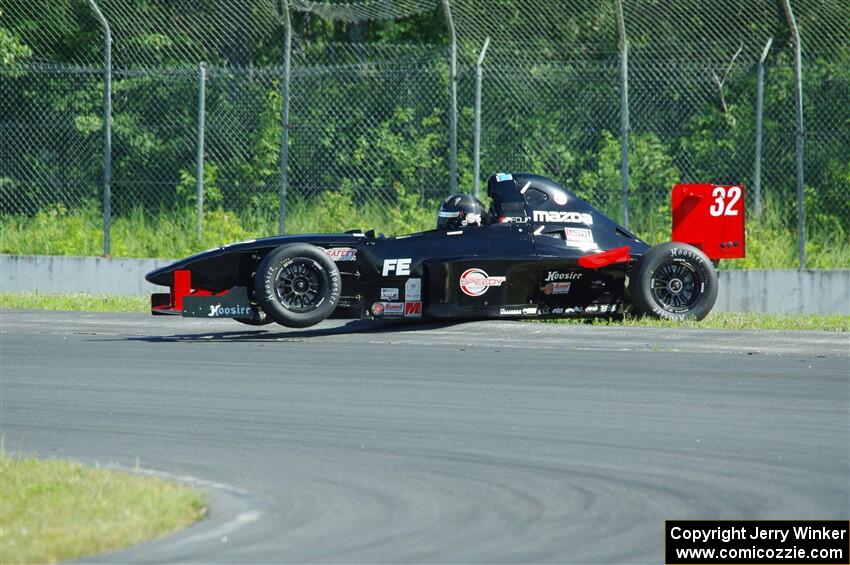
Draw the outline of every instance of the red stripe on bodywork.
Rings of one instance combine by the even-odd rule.
[[[629,245],[620,247],[594,254],[581,257],[578,260],[579,265],[585,268],[592,269],[597,269],[611,264],[628,262],[631,258]]]
[[[172,308],[181,312],[182,308],[183,297],[191,294],[191,272],[188,270],[175,270],[173,274],[173,283],[171,288]]]

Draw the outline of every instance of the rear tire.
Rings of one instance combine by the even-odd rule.
[[[629,294],[636,313],[662,319],[675,320],[690,319],[701,320],[710,312],[716,301],[718,289],[718,279],[715,267],[705,254],[698,249],[688,244],[668,242],[651,248],[638,262],[629,283]]]
[[[342,285],[339,271],[334,263],[323,250],[309,244],[297,243],[282,246],[274,250],[263,259],[256,272],[255,283],[256,298],[259,306],[272,320],[287,327],[302,328],[317,324],[331,315],[338,305]]]

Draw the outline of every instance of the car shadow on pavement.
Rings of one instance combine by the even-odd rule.
[[[277,341],[298,341],[333,336],[359,334],[401,333],[441,329],[464,323],[465,321],[416,322],[408,321],[384,321],[354,320],[344,324],[327,327],[319,326],[307,329],[285,329],[273,324],[257,328],[228,331],[209,331],[168,335],[144,336],[132,336],[124,338],[123,341],[168,342],[215,342]]]

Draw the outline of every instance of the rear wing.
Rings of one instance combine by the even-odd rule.
[[[673,187],[671,198],[672,202],[672,241],[690,244],[700,249],[711,260],[745,258],[745,234],[746,212],[743,185],[687,184],[678,184]]]

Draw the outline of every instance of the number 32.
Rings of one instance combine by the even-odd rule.
[[[738,210],[734,208],[741,196],[741,188],[737,186],[733,186],[727,189],[723,187],[717,187],[712,191],[712,195],[715,199],[709,211],[711,216],[719,216],[723,215],[730,216],[738,216]]]

